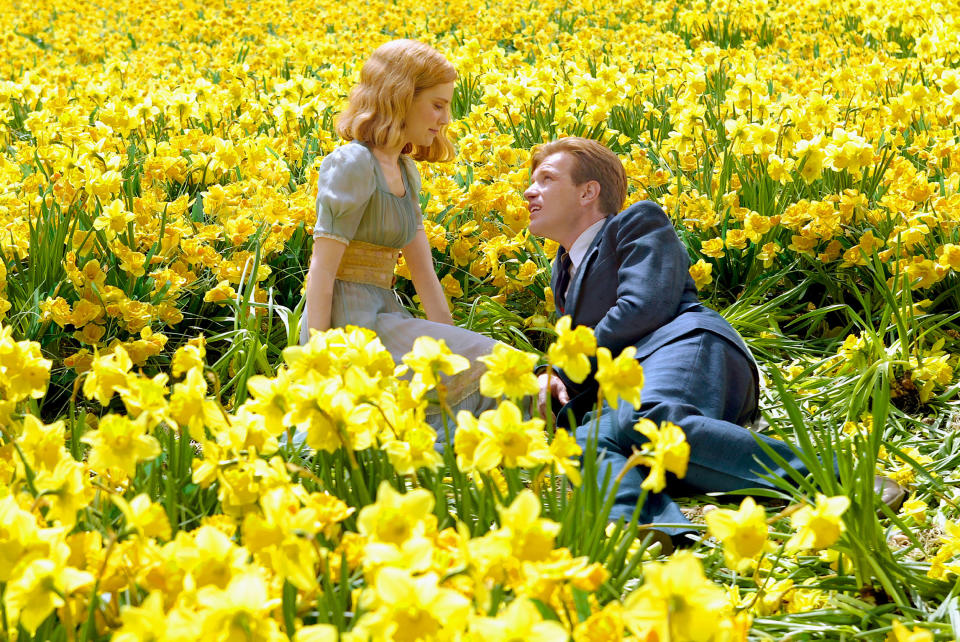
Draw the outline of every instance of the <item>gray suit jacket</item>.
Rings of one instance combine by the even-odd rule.
[[[717,313],[701,304],[689,270],[690,262],[688,253],[667,216],[658,205],[650,201],[642,201],[607,219],[595,238],[569,287],[564,313],[572,316],[573,325],[585,325],[594,329],[598,346],[607,347],[615,357],[627,346],[636,346],[636,359],[642,361],[655,351],[668,349],[671,343],[692,333],[709,332],[730,342],[742,352],[749,364],[743,375],[758,381],[757,369],[751,353],[737,332]],[[560,373],[572,396],[580,394],[592,402],[597,398],[589,393],[596,388],[591,376],[582,385],[573,384]],[[554,260],[552,285],[555,293],[559,268]]]

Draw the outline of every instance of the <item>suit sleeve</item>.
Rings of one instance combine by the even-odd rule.
[[[617,301],[595,326],[595,334],[598,345],[607,347],[615,356],[626,347],[634,344],[675,317],[689,276],[689,257],[686,249],[680,241],[672,224],[661,208],[653,202],[643,200],[619,215],[618,227],[615,231],[616,251],[619,267],[617,275]]]

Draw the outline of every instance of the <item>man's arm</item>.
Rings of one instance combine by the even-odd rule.
[[[615,355],[673,319],[676,315],[689,274],[689,256],[667,216],[659,206],[649,200],[635,204],[619,215],[615,232],[616,252],[619,263],[616,302],[595,326],[597,345],[607,347]]]

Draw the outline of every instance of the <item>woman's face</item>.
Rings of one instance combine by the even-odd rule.
[[[450,122],[450,105],[454,90],[454,82],[449,82],[423,90],[416,95],[405,119],[403,131],[406,141],[422,147],[429,147],[440,132],[441,128]]]

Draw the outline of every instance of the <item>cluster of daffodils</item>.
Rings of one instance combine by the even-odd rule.
[[[547,439],[543,421],[520,412],[533,372],[529,354],[501,347],[486,358],[485,393],[497,389],[501,405],[476,417],[460,412],[453,451],[447,460],[467,486],[430,484],[443,462],[434,447],[436,431],[424,421],[431,397],[442,404],[444,380],[467,365],[442,344],[422,338],[399,367],[370,331],[351,328],[315,333],[307,345],[289,349],[277,375],[249,380],[250,399],[229,411],[212,396],[202,338],[177,350],[169,373],[149,377],[138,371],[122,346],[94,358],[77,393],[105,410],[46,425],[27,409],[45,391],[50,366],[35,343],[12,341],[6,328],[0,334],[0,367],[35,374],[1,390],[7,414],[0,457],[5,492],[0,496],[3,598],[7,631],[33,635],[91,627],[122,640],[172,640],[201,634],[212,639],[301,640],[434,639],[618,639],[624,636],[743,641],[758,609],[706,578],[698,558],[687,551],[665,561],[631,566],[643,583],[621,596],[610,592],[610,570],[558,543],[562,524],[544,515],[552,493],[573,491],[557,485],[557,470],[578,483],[577,443],[560,429]],[[717,510],[707,516],[710,533],[720,540],[730,568],[757,567],[759,585],[770,564],[761,557],[771,551],[764,511],[747,499],[739,511]],[[817,505],[791,508],[795,535],[781,547],[791,552],[826,549],[843,533],[844,498],[817,498]],[[635,427],[650,440],[634,457],[651,469],[644,486],[658,493],[667,471],[683,477],[689,450],[678,427],[642,422]],[[596,364],[602,395],[611,398],[643,380],[621,357]],[[450,491],[494,498],[488,523],[450,511],[444,500]],[[561,322],[551,367],[574,363],[570,346],[593,345],[592,332]],[[327,468],[342,469],[353,489],[342,487]],[[640,555],[639,540],[616,545]],[[520,469],[529,487],[511,485]],[[949,563],[952,543],[941,554]],[[356,489],[369,487],[365,500]]]
[[[136,364],[174,351],[167,338],[191,320],[215,317],[241,293],[256,303],[296,308],[313,220],[317,163],[338,144],[333,124],[366,56],[390,34],[428,40],[447,54],[460,73],[450,133],[459,151],[453,162],[422,167],[425,226],[449,300],[467,307],[480,295],[509,308],[536,329],[551,311],[548,262],[556,247],[528,234],[524,191],[532,145],[568,134],[592,136],[609,144],[627,167],[629,201],[657,199],[680,226],[693,258],[692,276],[698,287],[726,298],[772,270],[826,271],[855,288],[886,280],[895,293],[911,288],[933,303],[928,313],[952,309],[960,261],[959,147],[951,130],[960,108],[960,77],[951,63],[958,52],[954,21],[931,6],[904,14],[888,0],[861,5],[810,6],[803,11],[769,2],[704,3],[628,2],[616,8],[552,1],[538,8],[508,2],[480,17],[453,5],[436,12],[407,2],[384,10],[353,1],[332,11],[268,0],[256,0],[250,8],[177,6],[158,11],[126,1],[99,10],[98,29],[72,17],[79,9],[50,4],[5,7],[0,14],[11,27],[0,58],[0,237],[0,315],[32,309],[28,335],[49,347],[59,365],[86,367],[93,350],[122,345]],[[955,381],[954,340],[938,331],[928,342],[944,339],[946,360],[930,373],[921,353],[912,377],[927,388],[941,389]],[[396,274],[409,275],[402,259]]]
[[[666,209],[691,253],[691,276],[705,298],[784,301],[798,317],[769,313],[756,341],[828,339],[824,354],[788,355],[790,386],[814,413],[829,382],[853,379],[878,362],[890,362],[892,396],[921,406],[956,392],[959,336],[953,329],[960,261],[959,39],[954,14],[937,4],[908,7],[889,0],[804,5],[756,0],[675,3],[667,0],[501,2],[478,13],[468,4],[249,1],[242,9],[228,3],[87,3],[41,0],[0,7],[0,210],[0,444],[3,626],[8,637],[114,634],[120,640],[191,638],[327,640],[348,629],[372,638],[557,638],[559,626],[576,639],[739,639],[750,625],[748,616],[826,608],[831,596],[774,573],[755,506],[711,529],[731,568],[753,568],[758,591],[721,600],[690,557],[649,565],[643,584],[622,600],[592,564],[554,544],[559,530],[519,489],[526,485],[547,505],[581,475],[575,435],[548,427],[529,411],[536,357],[502,347],[484,359],[483,395],[503,400],[479,416],[446,412],[447,384],[466,364],[437,342],[423,341],[399,364],[366,332],[350,329],[316,336],[306,345],[284,351],[298,310],[315,214],[316,168],[338,144],[333,123],[370,52],[393,36],[426,40],[448,56],[459,72],[449,133],[459,151],[452,162],[421,166],[423,224],[456,319],[543,347],[553,313],[548,266],[556,245],[530,235],[524,198],[532,146],[567,134],[596,137],[617,153],[628,172],[628,202],[652,198]],[[590,332],[561,319],[547,361],[577,382],[593,375],[605,404],[639,403],[642,373],[632,356],[599,350]],[[648,445],[632,461],[650,470],[645,489],[663,489],[666,471],[682,476],[687,455],[678,428],[639,423]],[[842,500],[828,497],[790,515],[798,537],[782,549],[787,556],[818,550],[837,532]],[[437,483],[433,507],[418,493],[409,535],[374,535],[372,509]],[[909,485],[918,481],[914,464],[930,464],[931,446],[900,445],[900,454],[880,457],[886,473]],[[930,575],[950,579],[957,570],[954,522],[942,520]],[[905,503],[901,518],[922,525],[936,499],[925,493]],[[446,510],[450,483],[458,511],[488,499],[481,528]],[[512,538],[529,526],[546,557],[513,547]],[[437,416],[445,431],[456,430],[450,454],[435,451]],[[926,634],[894,620],[885,624],[899,640]],[[399,290],[413,294],[402,257],[396,268]],[[862,419],[848,431],[870,432]]]

